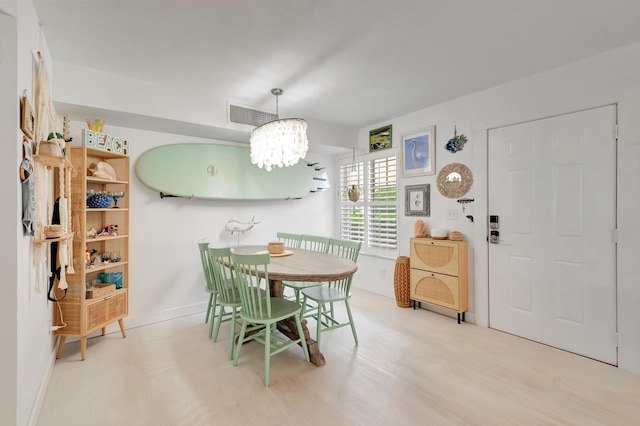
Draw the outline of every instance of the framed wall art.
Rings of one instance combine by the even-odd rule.
[[[435,125],[427,128],[411,134],[405,135],[402,138],[401,150],[402,166],[402,177],[411,177],[435,174]]]
[[[21,129],[24,134],[28,138],[32,140],[34,136],[35,124],[35,118],[33,110],[27,99],[26,94],[22,95],[20,104],[21,112]]]
[[[384,149],[391,148],[392,144],[392,124],[369,131],[369,152],[372,152]]]
[[[405,216],[430,216],[430,184],[421,184],[419,185],[409,185],[405,186]]]

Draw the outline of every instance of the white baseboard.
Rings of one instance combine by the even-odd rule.
[[[29,426],[36,426],[38,423],[40,413],[53,372],[56,359],[56,352],[58,339],[53,339],[54,343],[51,354],[50,355],[48,364],[37,393],[36,398],[32,407],[27,424]]]

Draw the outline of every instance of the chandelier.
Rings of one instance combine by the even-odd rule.
[[[278,96],[282,95],[283,89],[275,88],[270,91],[276,97],[276,120],[264,124],[254,129],[251,134],[250,141],[250,155],[252,164],[256,164],[261,168],[271,171],[274,166],[283,167],[291,166],[297,163],[299,159],[305,157],[308,149],[308,141],[306,132],[307,124],[305,120],[298,118],[279,119],[278,110]]]

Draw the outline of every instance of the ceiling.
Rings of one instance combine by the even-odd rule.
[[[269,90],[277,86],[285,90],[280,100],[280,116],[296,116],[356,129],[571,62],[640,40],[640,1],[634,0],[211,0],[185,0],[73,1],[35,0],[35,6],[53,59],[83,66],[97,62],[102,70],[189,91],[205,91],[225,105],[228,99],[242,105],[274,110],[275,101]]]

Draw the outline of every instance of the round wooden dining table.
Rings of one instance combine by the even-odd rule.
[[[324,282],[339,280],[352,276],[358,269],[356,263],[350,260],[331,254],[293,248],[286,248],[284,253],[280,255],[271,255],[269,264],[267,268],[269,279],[270,292],[272,297],[283,297],[283,281]],[[320,352],[316,341],[310,338],[310,334],[306,325],[307,321],[303,319],[302,326],[307,343],[311,362],[317,366],[325,365],[325,358]],[[291,318],[278,323],[278,330],[292,339],[297,339],[298,335],[294,320]],[[248,245],[231,248],[233,252],[240,254],[246,254],[267,253],[266,245]]]

